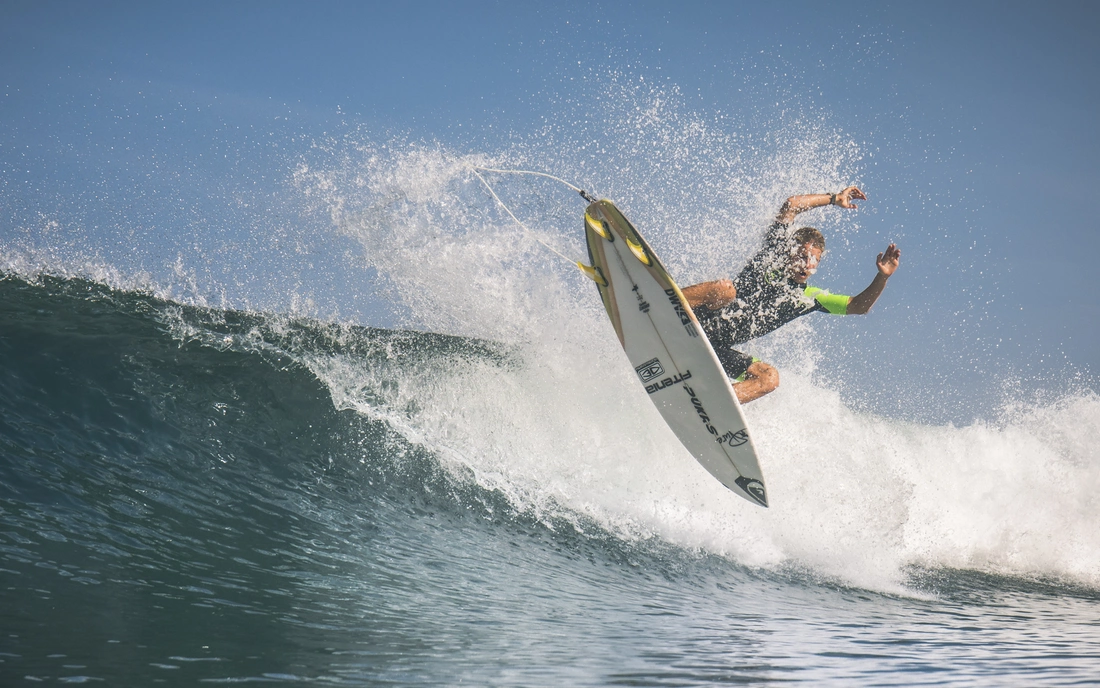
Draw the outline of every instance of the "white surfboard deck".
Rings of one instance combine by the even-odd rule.
[[[738,402],[727,377],[708,340],[680,290],[641,235],[609,200],[598,200],[588,206],[585,217],[586,238],[600,295],[621,343],[643,387],[675,435],[706,470],[728,488],[753,503],[768,507],[762,472]]]

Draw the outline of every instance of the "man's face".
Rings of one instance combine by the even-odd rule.
[[[800,284],[806,282],[816,271],[822,256],[822,250],[808,242],[792,251],[787,270],[789,277]]]

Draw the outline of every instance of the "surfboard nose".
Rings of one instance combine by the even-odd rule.
[[[759,480],[754,479],[743,476],[735,479],[735,484],[755,501],[765,508],[768,507],[765,487],[763,483]]]

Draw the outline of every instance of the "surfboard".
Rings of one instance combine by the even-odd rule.
[[[584,223],[593,276],[612,325],[641,385],[670,428],[693,457],[723,485],[754,504],[768,507],[764,480],[744,417],[731,385],[713,349],[681,291],[646,241],[610,200],[596,200],[586,208]]]

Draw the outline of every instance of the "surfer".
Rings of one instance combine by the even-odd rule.
[[[855,210],[854,200],[866,200],[866,196],[854,185],[834,194],[807,194],[788,198],[767,233],[764,245],[735,278],[700,283],[683,289],[683,293],[708,337],[742,404],[762,397],[779,387],[779,375],[775,368],[758,359],[740,352],[732,347],[766,334],[801,316],[820,311],[838,315],[866,314],[882,293],[889,278],[899,266],[900,251],[893,242],[876,258],[877,273],[869,286],[853,298],[807,285],[809,279],[816,271],[825,249],[825,239],[818,229],[806,227],[791,231],[790,226],[798,214],[813,208],[832,205]]]

